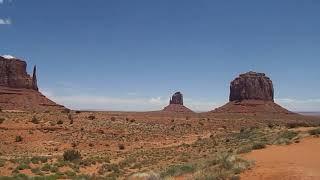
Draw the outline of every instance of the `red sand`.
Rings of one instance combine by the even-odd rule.
[[[294,144],[290,145],[276,146],[270,146],[265,149],[261,150],[254,151],[245,155],[244,154],[244,158],[255,161],[255,165],[252,170],[248,170],[241,175],[241,179],[250,180],[256,180],[260,179],[269,180],[283,179],[288,180],[295,180],[308,179],[306,180],[320,179],[320,138],[309,137],[309,138],[304,139],[299,143]]]

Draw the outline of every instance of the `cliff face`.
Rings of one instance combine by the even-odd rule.
[[[36,70],[36,66],[34,66],[32,76],[29,75],[26,70],[27,64],[25,61],[15,58],[11,56],[4,57],[0,56],[0,108],[3,110],[12,110],[35,111],[64,111],[67,109],[62,106],[57,104],[49,99],[43,95],[38,90]]]
[[[13,88],[19,88],[32,89],[38,91],[37,81],[36,72],[36,68],[35,66],[32,78],[29,74],[28,75],[26,69],[28,64],[24,61],[17,59],[8,59],[1,56],[0,57],[0,86],[3,86]]]
[[[230,89],[230,94],[229,101],[253,100],[274,101],[274,93],[273,84],[269,77],[265,76],[265,74],[263,73],[249,72],[248,73],[242,74],[234,80],[231,82]]]

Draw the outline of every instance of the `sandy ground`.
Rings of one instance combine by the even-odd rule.
[[[247,159],[255,161],[255,165],[252,169],[245,172],[241,175],[241,179],[252,180],[259,180],[257,179],[270,180],[280,179],[289,180],[294,180],[298,179],[309,180],[320,179],[320,156],[319,152],[320,148],[320,138],[309,137],[304,139],[299,143],[289,145],[279,146],[270,146],[265,149],[261,150],[254,151],[243,156]]]

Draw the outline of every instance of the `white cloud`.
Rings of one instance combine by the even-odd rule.
[[[8,25],[12,24],[11,20],[9,19],[1,19],[0,17],[0,25]]]
[[[8,59],[15,59],[17,58],[11,55],[1,55],[3,58]]]

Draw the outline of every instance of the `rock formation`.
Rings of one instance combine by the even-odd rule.
[[[176,92],[172,97],[171,99],[170,97],[169,105],[164,108],[163,111],[167,112],[184,113],[193,113],[193,111],[183,105],[183,96],[181,92]]]
[[[183,105],[183,94],[182,96],[181,92],[177,92],[171,97],[173,98],[170,98],[169,104],[176,104]]]
[[[273,83],[264,73],[248,72],[243,74],[242,74],[231,82],[230,89],[229,103],[225,105],[214,110],[213,112],[242,113],[292,113],[274,102],[274,94]]]
[[[58,110],[65,110],[66,108],[62,106],[55,103],[47,98],[38,91],[37,79],[36,70],[36,66],[34,66],[32,76],[29,75],[26,70],[27,66],[26,62],[11,56],[0,56],[0,108],[4,110],[30,110],[35,111]]]
[[[274,101],[274,93],[273,86],[272,82],[269,77],[265,76],[265,74],[263,73],[250,72],[243,74],[242,74],[234,80],[231,82],[230,89],[230,94],[229,101],[255,100]]]
[[[13,88],[22,88],[29,89],[38,90],[37,84],[36,73],[36,67],[34,67],[33,77],[27,74],[26,68],[27,66],[26,62],[15,58],[9,59],[3,58],[5,57],[0,56],[0,86],[3,86]]]

